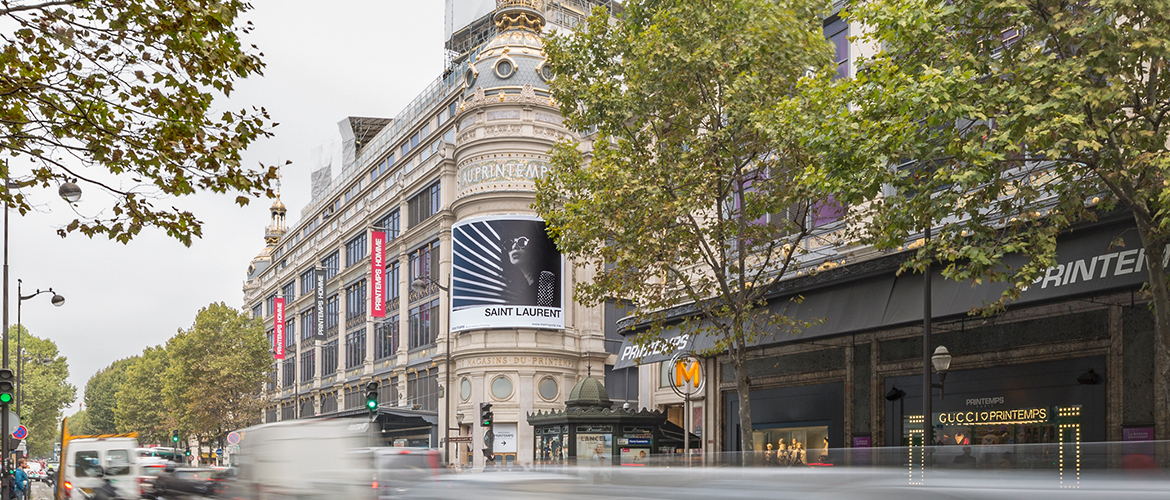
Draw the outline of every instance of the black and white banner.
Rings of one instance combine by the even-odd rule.
[[[536,216],[509,215],[475,218],[461,221],[453,227],[452,292],[451,331],[457,331],[486,328],[531,328],[564,329],[563,259],[547,235],[544,221]]]

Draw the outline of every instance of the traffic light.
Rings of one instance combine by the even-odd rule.
[[[481,426],[490,427],[492,424],[493,418],[493,414],[491,411],[492,403],[480,403],[479,411]]]
[[[369,412],[374,413],[377,411],[379,404],[379,383],[376,381],[371,381],[366,386],[366,407]]]
[[[172,433],[172,442],[176,444],[178,443],[180,438],[179,435],[179,431],[177,430],[173,430]]]
[[[185,451],[185,455],[186,457],[190,457],[192,454],[191,450],[188,447]]]
[[[0,370],[0,405],[6,406],[12,403],[15,398],[14,373],[12,369],[4,368]]]

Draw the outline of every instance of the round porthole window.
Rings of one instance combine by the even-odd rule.
[[[466,378],[461,380],[460,390],[460,394],[461,400],[466,401],[470,398],[472,386],[470,380]]]
[[[513,390],[513,385],[510,379],[505,376],[498,376],[492,382],[491,387],[491,391],[494,398],[500,400],[508,399],[511,395]]]
[[[547,82],[552,80],[553,76],[551,68],[547,63],[543,63],[538,70],[539,75],[543,80]]]
[[[477,75],[475,68],[471,65],[465,72],[464,76],[467,87],[472,87],[476,79]]]
[[[495,65],[495,71],[498,77],[502,79],[507,79],[513,75],[515,71],[515,67],[511,60],[506,59],[502,59]]]
[[[546,377],[540,381],[538,388],[538,392],[543,399],[550,400],[555,400],[558,394],[558,386],[556,381],[551,377]]]

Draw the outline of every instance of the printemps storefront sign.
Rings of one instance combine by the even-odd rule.
[[[946,412],[937,414],[935,423],[947,425],[960,424],[998,424],[1038,422],[1047,421],[1049,417],[1049,410],[1045,408],[1031,408],[1025,409],[967,411]]]

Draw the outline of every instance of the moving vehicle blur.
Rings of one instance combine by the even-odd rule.
[[[222,470],[218,470],[211,468],[178,468],[161,473],[154,481],[152,494],[156,497],[169,497],[176,494],[185,495],[214,496],[223,491],[226,486],[222,483],[227,477],[227,473]]]
[[[140,492],[143,498],[156,498],[154,484],[155,480],[168,469],[174,470],[175,466],[173,463],[159,459],[153,461],[149,458],[145,459],[140,459],[140,475],[137,479]]]
[[[394,496],[435,479],[441,470],[442,459],[439,451],[422,448],[383,448],[369,446],[374,440],[368,420],[361,418],[336,418],[295,420],[259,425],[241,430],[240,450],[232,459],[238,466],[238,481],[233,486],[229,497],[258,499],[277,498],[337,498],[374,500]]]
[[[62,485],[64,498],[68,499],[73,491],[80,490],[88,495],[100,487],[108,480],[118,492],[118,497],[124,499],[138,499],[141,495],[137,479],[141,475],[136,457],[137,440],[132,437],[71,438],[64,447],[64,461],[62,473]]]

